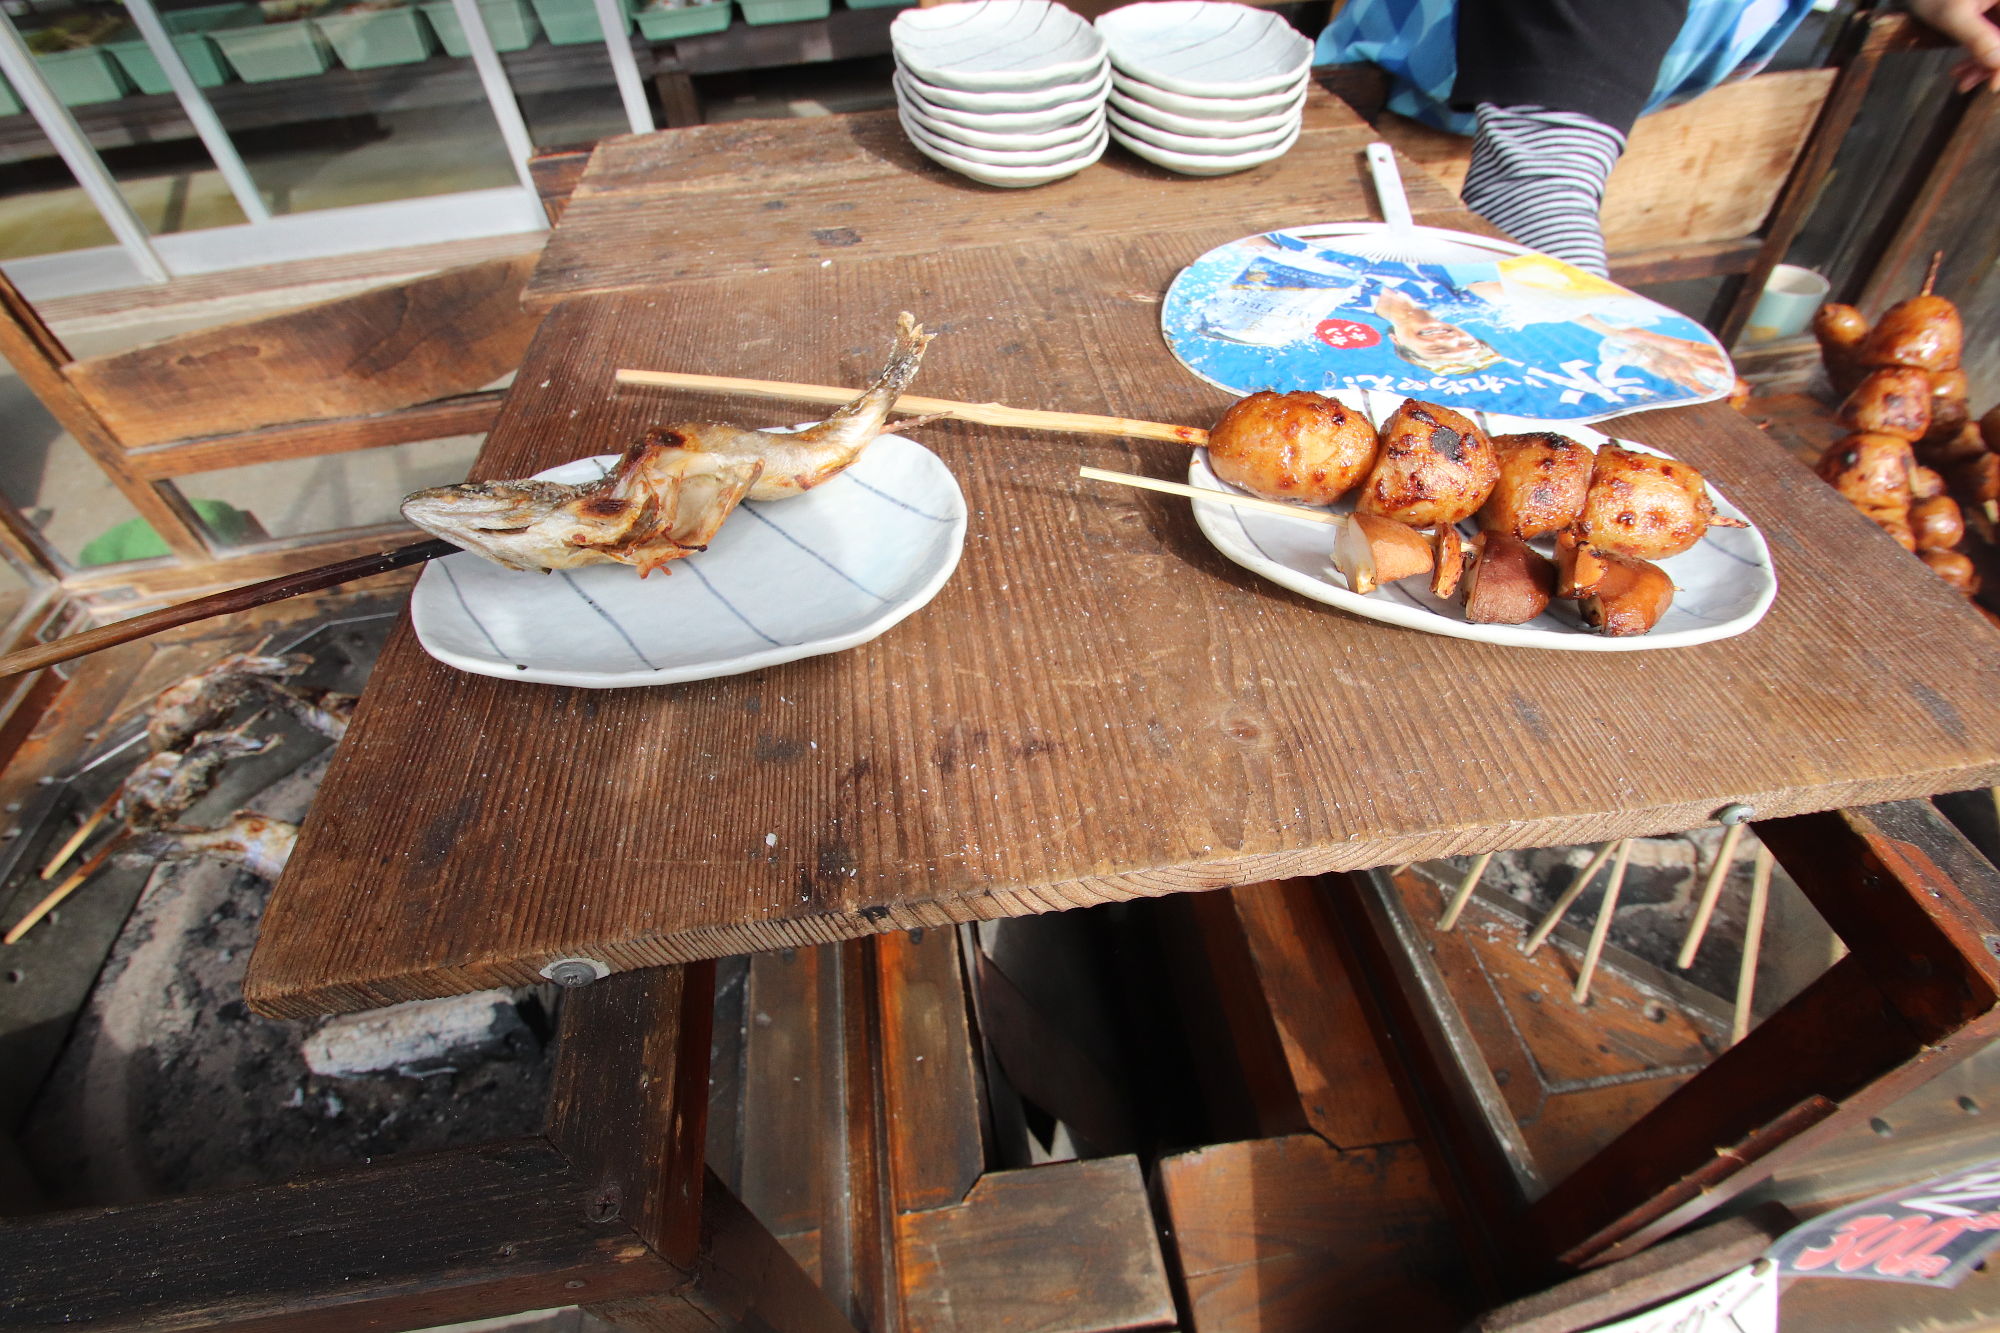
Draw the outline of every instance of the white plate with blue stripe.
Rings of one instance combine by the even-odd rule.
[[[412,621],[423,648],[438,660],[467,672],[505,679],[587,688],[623,688],[714,678],[851,648],[879,636],[929,602],[948,581],[959,561],[968,521],[964,497],[948,467],[926,448],[902,436],[882,435],[845,473],[793,499],[745,504],[728,518],[708,549],[642,579],[630,565],[607,564],[551,573],[513,571],[468,552],[431,561],[411,596]],[[618,456],[582,459],[536,474],[540,479],[576,484],[603,476]]]
[[[1226,504],[1196,500],[1191,502],[1198,527],[1217,550],[1234,562],[1301,595],[1363,617],[1430,633],[1510,646],[1579,651],[1619,652],[1688,647],[1739,635],[1755,626],[1774,602],[1778,586],[1769,547],[1756,528],[1711,528],[1691,550],[1657,562],[1677,588],[1671,606],[1649,634],[1608,638],[1583,625],[1573,601],[1553,600],[1547,612],[1520,626],[1467,623],[1457,601],[1434,597],[1421,576],[1385,585],[1368,594],[1353,593],[1330,565],[1334,529]],[[1494,414],[1472,413],[1489,436],[1554,430],[1594,450],[1613,439],[1587,427]],[[1403,400],[1400,395],[1346,392],[1331,394],[1380,424]],[[1199,488],[1221,491],[1237,489],[1214,475],[1205,449],[1194,451],[1188,482]],[[1720,516],[1748,518],[1711,485],[1708,491]],[[1619,438],[1614,443],[1635,451],[1664,456],[1660,449]],[[1332,505],[1335,512],[1350,512],[1351,498]],[[1544,539],[1530,544],[1549,555],[1553,545]],[[1471,522],[1459,525],[1467,536],[1475,530]]]

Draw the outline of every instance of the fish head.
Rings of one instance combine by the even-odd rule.
[[[577,498],[576,488],[532,480],[471,482],[416,491],[405,499],[400,510],[412,525],[513,569],[547,569],[549,564],[537,557],[548,545],[546,527],[564,506]]]

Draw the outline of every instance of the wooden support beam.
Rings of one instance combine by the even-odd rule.
[[[253,433],[181,440],[127,451],[128,466],[135,475],[154,480],[269,462],[291,460],[461,435],[484,434],[492,425],[505,391],[490,390],[441,400],[383,415],[305,422],[261,428]]]
[[[0,1225],[0,1323],[10,1327],[68,1326],[161,1333],[200,1328],[342,1333],[400,1329],[672,1289],[683,1277],[616,1220],[593,1220],[590,1184],[558,1151],[539,1139],[526,1139],[395,1159],[364,1170],[215,1195],[43,1217]]]

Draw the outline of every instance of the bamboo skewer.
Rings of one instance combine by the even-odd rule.
[[[113,791],[82,823],[45,866],[40,877],[45,880],[51,879],[109,815],[116,805],[123,790],[123,786]]]
[[[440,539],[430,539],[375,554],[349,559],[195,599],[50,642],[0,656],[0,679],[68,660],[200,620],[244,610],[422,562],[457,551],[459,547]]]
[[[1692,965],[1707,930],[1720,893],[1734,860],[1736,851],[1745,827],[1744,822],[1728,826],[1719,848],[1716,860],[1710,869],[1676,962],[1677,967],[1684,970]]]
[[[1760,844],[1754,861],[1753,878],[1731,1030],[1731,1045],[1740,1042],[1747,1034],[1751,1023],[1756,969],[1760,954],[1773,867],[1773,857],[1768,847]]]
[[[892,410],[914,414],[941,414],[973,423],[1005,427],[1155,439],[1196,446],[1205,445],[1208,432],[1203,428],[1115,417],[1013,408],[997,403],[976,403],[904,394]],[[617,383],[639,386],[677,388],[771,399],[842,405],[854,400],[858,391],[852,388],[673,372],[617,369],[614,378]]]
[[[1342,515],[1254,497],[1228,491],[1211,490],[1180,483],[1081,465],[1077,471],[1080,477],[1196,499],[1207,500],[1324,525],[1339,526],[1348,520]]]
[[[1603,866],[1619,848],[1624,845],[1624,839],[1601,846],[1572,882],[1521,947],[1524,956],[1532,956],[1554,930],[1562,918]]]
[[[1615,862],[1606,888],[1572,995],[1574,1003],[1582,1004],[1588,999],[1591,982],[1601,957],[1613,919],[1627,868],[1631,843],[1629,839],[1619,841]]]
[[[1453,930],[1459,917],[1484,873],[1494,853],[1488,852],[1478,856],[1469,868],[1437,923],[1437,929],[1442,932],[1449,932]]]
[[[99,869],[119,846],[122,839],[115,838],[39,902],[0,939],[0,944],[12,945],[45,916],[57,907]]]

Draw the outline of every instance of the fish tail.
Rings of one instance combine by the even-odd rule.
[[[898,333],[890,359],[876,379],[858,396],[812,428],[799,433],[800,438],[821,439],[852,430],[870,439],[879,429],[897,399],[917,373],[924,351],[935,335],[927,334],[909,312],[900,312],[898,319]]]

